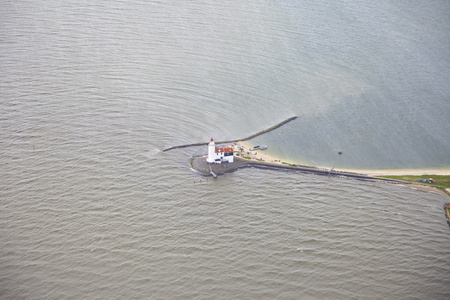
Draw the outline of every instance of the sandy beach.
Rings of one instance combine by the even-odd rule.
[[[447,170],[443,169],[403,169],[381,170],[375,170],[353,169],[338,169],[338,171],[357,173],[364,174],[370,176],[393,176],[414,175],[418,176],[426,174],[441,175],[450,175],[450,169]],[[267,163],[277,164],[282,165],[283,161],[279,159],[273,157],[269,155],[265,151],[261,150],[253,150],[249,143],[240,141],[233,145],[235,153],[240,153],[239,148],[243,148],[242,154],[255,160],[265,161]],[[288,164],[290,164],[293,162],[284,161]],[[330,168],[319,167],[318,168],[328,169]]]

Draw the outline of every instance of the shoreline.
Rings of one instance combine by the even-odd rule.
[[[248,158],[243,158],[236,155],[234,163],[210,164],[206,162],[207,155],[200,156],[192,157],[190,163],[192,168],[202,176],[212,176],[215,178],[218,176],[233,172],[245,168],[258,168],[282,171],[291,171],[326,176],[331,176],[346,177],[351,179],[374,182],[382,182],[411,188],[415,190],[420,190],[426,192],[430,192],[450,197],[450,195],[439,189],[433,186],[424,185],[419,183],[394,179],[372,176],[366,174],[350,172],[339,170],[319,168],[309,166],[305,166],[284,164],[277,162],[270,162]]]
[[[450,170],[416,169],[388,170],[373,170],[343,169],[327,168],[289,163],[273,157],[263,150],[252,150],[247,144],[242,141],[238,141],[228,146],[233,148],[234,154],[234,163],[210,164],[206,161],[207,155],[195,156],[191,158],[190,163],[191,167],[202,176],[211,176],[215,177],[244,168],[258,168],[289,171],[328,176],[346,177],[357,180],[395,184],[426,192],[430,192],[445,196],[450,198],[450,188],[444,190],[439,187],[409,180],[408,178],[389,178],[389,176],[405,177],[410,176],[422,176],[426,177],[436,175],[450,176]]]
[[[384,170],[372,169],[349,169],[345,168],[343,169],[339,168],[338,171],[362,174],[369,176],[405,176],[409,175],[413,176],[430,175],[450,175],[450,169],[446,170],[447,169],[388,169]],[[269,155],[263,151],[259,151],[257,150],[251,151],[249,145],[243,141],[240,141],[235,143],[233,146],[235,153],[239,153],[239,149],[241,146],[244,150],[244,155],[252,158],[252,160],[260,161],[264,161],[270,163],[278,165],[283,165],[283,162],[288,165],[299,165],[286,162],[282,161]],[[319,169],[330,170],[330,168],[322,167],[314,167]],[[247,154],[248,151],[252,154]],[[334,168],[331,169],[335,170]]]
[[[450,192],[447,188],[447,193],[433,186],[425,185],[418,182],[413,182],[394,179],[383,178],[383,176],[399,176],[446,175],[450,175],[450,170],[434,169],[410,169],[376,170],[348,169],[339,169],[300,165],[282,161],[271,156],[261,150],[251,151],[248,145],[241,141],[240,141],[231,146],[234,148],[235,153],[241,153],[240,156],[235,156],[241,158],[244,156],[248,160],[247,164],[250,165],[260,164],[268,167],[272,166],[277,169],[289,169],[318,174],[323,175],[343,176],[357,178],[355,179],[370,181],[382,181],[388,183],[403,185],[410,188],[427,192],[431,192],[450,197]],[[239,147],[244,150],[240,152]]]

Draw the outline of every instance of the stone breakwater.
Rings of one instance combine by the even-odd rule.
[[[252,139],[258,136],[263,134],[274,130],[289,122],[294,120],[297,119],[297,115],[287,119],[269,128],[244,138],[240,139],[231,140],[225,141],[220,141],[215,143],[218,144],[223,144],[232,143],[240,141],[244,141]],[[164,152],[175,149],[191,147],[196,146],[201,146],[206,145],[210,142],[204,142],[202,143],[198,143],[188,144],[170,147],[163,150],[163,152]]]

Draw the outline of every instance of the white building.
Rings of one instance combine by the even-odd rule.
[[[223,162],[233,163],[234,159],[233,152],[233,148],[229,147],[223,148],[216,148],[212,137],[211,140],[208,146],[208,155],[207,159],[206,159],[208,163],[220,164]]]

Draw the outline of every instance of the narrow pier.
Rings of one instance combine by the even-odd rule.
[[[215,178],[217,178],[217,174],[212,170],[211,165],[209,165],[210,170],[210,174]]]

